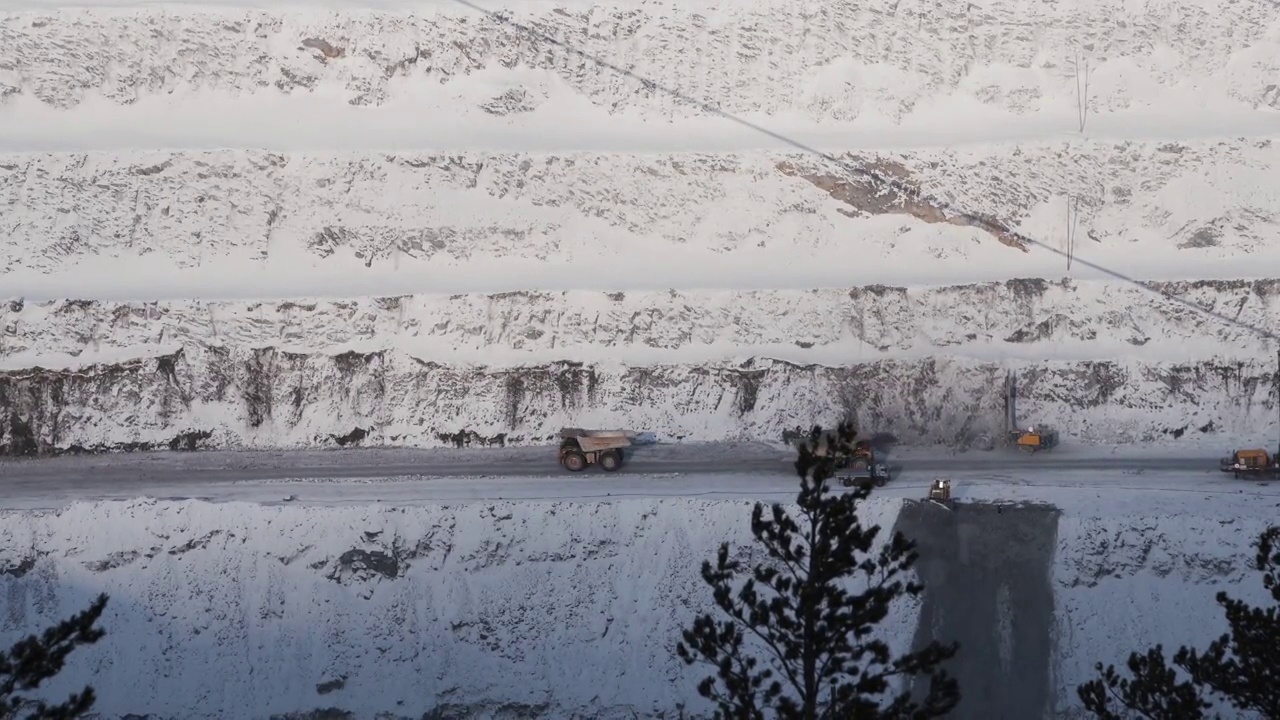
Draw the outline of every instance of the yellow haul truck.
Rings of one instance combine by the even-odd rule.
[[[559,463],[566,469],[572,472],[581,472],[594,463],[607,472],[614,472],[622,467],[627,449],[631,448],[636,435],[634,431],[622,430],[586,430],[578,428],[565,428],[560,431]]]

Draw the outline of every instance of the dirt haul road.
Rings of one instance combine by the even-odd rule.
[[[0,484],[47,481],[108,483],[140,478],[166,482],[206,483],[301,478],[380,478],[406,476],[439,477],[481,476],[496,477],[562,477],[568,473],[558,465],[554,446],[480,449],[391,449],[159,452],[24,459],[0,459]],[[1093,471],[1217,469],[1218,457],[1210,455],[1151,456],[1083,454],[1061,449],[1035,455],[998,451],[926,455],[887,453],[891,469],[944,474],[948,471],[1065,470]],[[677,473],[718,474],[764,473],[793,475],[794,450],[755,443],[718,443],[642,446],[631,449],[621,475],[647,475]],[[584,474],[598,474],[594,467]]]
[[[711,444],[638,447],[620,473],[607,474],[595,468],[572,474],[557,466],[554,447],[441,450],[367,449],[332,451],[177,452],[64,457],[28,460],[0,459],[0,508],[58,507],[77,500],[123,499],[144,496],[160,499],[198,498],[216,501],[278,502],[287,497],[300,503],[370,502],[411,503],[480,500],[588,500],[627,496],[662,497],[709,497],[784,500],[795,495],[794,454],[785,448],[756,444]],[[1214,457],[1173,457],[1105,456],[1067,450],[1028,457],[1014,451],[928,456],[897,454],[888,457],[894,480],[880,492],[903,497],[922,497],[931,476],[963,477],[963,484],[1071,486],[1236,492],[1250,483],[1225,483]]]

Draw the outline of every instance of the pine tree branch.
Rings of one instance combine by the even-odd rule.
[[[782,562],[791,574],[797,577],[801,576],[802,571],[792,552],[783,552],[779,544],[778,533],[779,528],[786,528],[783,519],[784,511],[780,504],[772,504],[773,522],[763,521],[763,505],[758,502],[753,510],[752,525],[752,533],[766,549],[770,556]]]
[[[740,577],[737,564],[727,562],[727,546],[722,545],[718,569],[705,562],[703,575],[725,620],[721,626],[703,615],[683,635],[693,650],[679,644],[676,651],[688,664],[700,659],[717,666],[719,674],[701,681],[699,693],[718,702],[718,717],[738,717],[752,706],[782,719],[938,718],[954,707],[959,694],[956,683],[935,667],[955,651],[938,645],[894,659],[886,643],[873,639],[877,625],[887,617],[895,597],[920,592],[919,583],[904,582],[900,576],[916,559],[914,547],[898,534],[878,550],[873,550],[880,527],[864,527],[858,520],[858,503],[870,495],[869,487],[834,494],[830,484],[839,460],[854,455],[856,432],[847,422],[830,434],[815,426],[806,442],[800,443],[795,465],[800,484],[794,512],[774,503],[768,515],[760,502],[753,506],[751,532],[767,557]],[[930,679],[930,692],[924,704],[915,704],[908,693],[885,698],[891,676],[924,675]],[[749,646],[757,648],[764,663],[758,667],[747,653]],[[881,697],[890,704],[882,714]]]
[[[86,610],[45,630],[40,636],[32,635],[17,642],[7,652],[0,652],[0,718],[7,720],[15,716],[19,710],[34,708],[27,717],[54,720],[77,717],[90,709],[95,698],[92,688],[86,687],[80,694],[72,694],[66,702],[51,706],[42,701],[36,702],[15,695],[16,692],[33,690],[62,671],[69,654],[79,647],[96,643],[106,633],[94,626],[107,605],[107,596],[101,593]]]
[[[737,622],[740,628],[744,628],[763,642],[772,654],[776,661],[776,667],[780,667],[797,694],[802,691],[802,684],[788,661],[788,655],[779,647],[775,638],[749,622],[736,610],[730,614]]]

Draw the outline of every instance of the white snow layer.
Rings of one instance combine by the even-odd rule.
[[[1172,118],[1277,107],[1278,10],[1266,1],[1185,0],[1159,3],[1073,0],[1048,6],[1034,0],[971,3],[952,0],[874,0],[867,2],[745,0],[708,7],[676,2],[517,2],[464,4],[391,1],[307,11],[304,6],[267,10],[189,6],[74,9],[36,8],[0,17],[0,39],[11,62],[1,67],[5,100],[24,113],[46,108],[139,109],[153,97],[192,111],[198,102],[217,122],[197,122],[197,132],[225,123],[222,134],[250,135],[272,125],[306,133],[311,123],[237,115],[217,96],[313,96],[340,105],[389,109],[360,116],[378,119],[428,110],[447,110],[417,123],[429,130],[473,116],[554,113],[584,127],[616,115],[668,119],[705,116],[709,109],[817,121],[873,120],[872,125],[938,129],[1056,113],[1059,131],[1076,127],[1076,61],[1090,66],[1089,106],[1096,120],[1131,110]],[[635,78],[611,71],[557,45],[558,41],[638,74]],[[641,77],[690,99],[675,98]]]
[[[1274,363],[1259,336],[1097,279],[1097,271],[1036,246],[1023,253],[1005,228],[1060,249],[1074,226],[1076,257],[1148,279],[1280,277],[1280,6],[1266,0],[736,1],[711,7],[649,2],[509,1],[498,18],[443,1],[153,3],[119,0],[72,9],[55,0],[9,0],[0,13],[0,299],[0,428],[13,448],[160,444],[189,431],[230,447],[322,445],[357,427],[374,443],[537,440],[563,425],[618,425],[694,439],[759,438],[856,408],[863,427],[914,442],[971,443],[1004,427],[1001,386],[1007,366],[1023,369],[1023,417],[1059,424],[1068,440],[1119,442],[1220,431],[1243,443],[1275,438]],[[691,698],[694,680],[671,655],[678,629],[707,602],[696,569],[722,539],[746,540],[746,503],[632,499],[608,504],[479,503],[454,507],[324,508],[139,501],[0,515],[0,643],[69,615],[102,588],[113,594],[104,643],[79,654],[52,693],[74,689],[93,671],[104,711],[220,717],[338,705],[414,716],[448,702],[607,718],[652,715]],[[1274,508],[1253,498],[1178,492],[1166,502],[1094,488],[1102,503],[1064,505],[1055,564],[1057,707],[1074,705],[1074,686],[1121,647],[1202,642],[1223,629],[1211,595],[1224,584],[1248,595],[1255,583],[1240,563]],[[1164,285],[1163,289],[1275,332],[1273,282]],[[503,22],[508,17],[696,99],[693,103],[600,67]],[[839,156],[826,162],[715,114],[719,108]],[[1089,63],[1088,117],[1080,132],[1076,63]],[[1080,282],[983,285],[990,280],[1064,275]],[[914,630],[909,608],[888,629],[899,644]],[[971,287],[842,289],[872,283]],[[891,525],[893,504],[869,506],[878,523]]]
[[[78,611],[100,590],[112,594],[101,644],[79,652],[49,691],[54,697],[91,679],[100,692],[99,709],[111,715],[148,712],[160,717],[249,717],[321,707],[349,708],[366,718],[381,710],[412,718],[439,704],[490,711],[539,709],[548,717],[649,718],[683,703],[699,710],[693,687],[702,670],[685,670],[672,652],[680,627],[711,604],[697,568],[726,539],[737,549],[748,543],[748,502],[666,499],[584,503],[477,502],[446,507],[313,507],[147,501],[79,503],[55,512],[6,512],[0,521],[0,644]],[[1202,643],[1226,629],[1212,595],[1221,588],[1257,603],[1262,586],[1248,566],[1251,544],[1271,517],[1270,504],[1230,494],[1112,493],[1098,501],[1093,490],[1062,490],[1048,498],[1062,506],[1052,580],[1055,602],[1053,682],[1058,713],[1077,705],[1073,688],[1092,675],[1092,661],[1120,662],[1126,650],[1154,644]],[[886,622],[885,632],[896,647],[905,647],[915,629],[916,605],[906,603]],[[899,500],[868,502],[863,520],[892,528]]]
[[[1262,501],[1251,511],[1246,500],[1231,502],[1220,495],[1202,495],[1189,491],[1184,498],[1171,499],[1160,512],[1153,512],[1150,498],[1137,497],[1119,504],[1102,518],[1063,516],[1059,523],[1059,552],[1054,569],[1056,625],[1055,631],[1058,707],[1078,705],[1074,686],[1095,676],[1094,663],[1101,662],[1123,668],[1130,652],[1162,644],[1170,656],[1182,644],[1202,648],[1228,631],[1221,608],[1214,599],[1219,590],[1264,608],[1274,603],[1253,566],[1257,539],[1263,530],[1276,524],[1276,509],[1280,503]],[[1201,512],[1185,512],[1185,502],[1206,506]]]

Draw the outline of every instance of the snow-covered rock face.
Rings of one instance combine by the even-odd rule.
[[[256,717],[325,707],[414,719],[431,710],[505,719],[669,718],[706,709],[693,688],[706,670],[684,667],[673,652],[681,628],[713,605],[698,570],[726,540],[739,560],[752,561],[749,501],[625,499],[607,503],[470,503],[444,507],[254,505],[147,501],[79,503],[55,512],[0,512],[0,647],[82,609],[98,591],[111,595],[99,645],[78,651],[46,692],[57,698],[92,681],[99,693],[98,709],[111,719],[133,712],[156,718]],[[1258,533],[1274,518],[1269,504],[1227,493],[1197,507],[1176,498],[1129,497],[1080,492],[1059,511],[968,506],[953,514],[923,504],[907,524],[899,520],[901,501],[877,498],[862,505],[862,522],[924,539],[926,594],[922,602],[903,601],[881,626],[881,636],[900,652],[921,632],[971,640],[962,676],[970,693],[969,713],[1016,696],[1026,710],[1043,704],[1051,717],[1067,717],[1078,704],[1074,687],[1093,676],[1093,662],[1121,663],[1127,651],[1155,645],[1203,644],[1226,629],[1213,595],[1220,589],[1257,604],[1267,595],[1248,564]]]
[[[1238,2],[1187,0],[1152,5],[1123,2],[1008,0],[980,5],[960,1],[786,2],[732,2],[709,8],[678,3],[569,2],[551,8],[542,3],[509,3],[493,16],[446,4],[402,12],[289,13],[234,9],[177,13],[59,10],[13,14],[0,19],[0,41],[12,63],[0,67],[0,96],[11,102],[27,98],[60,108],[74,107],[95,95],[125,105],[150,95],[193,92],[197,89],[293,94],[324,90],[353,105],[382,105],[418,84],[438,85],[437,92],[473,101],[476,112],[493,111],[480,105],[510,92],[499,84],[482,93],[479,80],[496,68],[519,68],[545,83],[567,86],[599,108],[672,117],[705,114],[706,109],[599,69],[553,44],[560,41],[624,68],[638,68],[656,82],[730,112],[801,112],[817,118],[850,119],[871,113],[899,117],[940,94],[965,92],[1008,112],[1034,112],[1075,82],[1074,57],[1092,61],[1094,103],[1102,110],[1124,109],[1157,99],[1169,81],[1208,86],[1216,82],[1223,97],[1251,106],[1277,105],[1276,7],[1265,0]]]
[[[1196,264],[1271,252],[1280,221],[1280,198],[1274,178],[1280,171],[1280,145],[1267,139],[1145,143],[1088,141],[848,155],[831,162],[810,156],[756,153],[660,155],[394,152],[306,155],[238,151],[0,155],[0,265],[21,281],[13,291],[49,296],[50,289],[26,278],[33,272],[68,272],[87,261],[126,277],[161,256],[169,268],[192,273],[211,267],[202,280],[216,292],[260,296],[307,268],[352,274],[323,289],[327,294],[405,273],[432,273],[433,282],[449,282],[440,267],[476,268],[519,260],[538,282],[539,264],[571,262],[585,267],[575,284],[690,283],[712,271],[728,282],[749,272],[751,262],[791,260],[765,281],[774,285],[845,276],[837,284],[991,278],[1023,266],[1032,274],[1063,271],[1067,263],[1042,248],[1027,256],[1015,232],[1054,248],[1065,247],[1067,195],[1078,211],[1076,253],[1116,264],[1138,277],[1158,277],[1176,262]],[[88,276],[87,285],[65,291],[125,293],[123,278]],[[234,268],[263,274],[253,281],[217,276]],[[670,262],[702,265],[701,272],[665,266]],[[1133,243],[1152,254],[1137,262]]]
[[[781,440],[787,430],[854,414],[865,431],[891,433],[907,444],[988,445],[1005,430],[1005,373],[1018,370],[1020,420],[1055,423],[1069,441],[1113,443],[1167,440],[1220,432],[1233,437],[1268,438],[1276,418],[1275,358],[1245,330],[1140,290],[1099,283],[1016,282],[919,290],[877,287],[846,291],[679,294],[518,293],[495,296],[409,297],[306,303],[8,303],[0,321],[13,330],[0,341],[0,398],[8,411],[0,420],[0,448],[11,455],[85,448],[492,444],[547,442],[564,425],[626,426],[684,440]],[[1266,330],[1276,324],[1276,282],[1162,283],[1156,288]],[[1109,361],[1119,351],[1134,357]]]
[[[71,371],[31,370],[0,374],[0,395],[10,415],[0,419],[0,447],[12,454],[112,448],[277,447],[385,444],[415,446],[546,443],[566,425],[626,426],[652,432],[662,440],[783,440],[786,431],[815,422],[832,423],[852,412],[866,432],[891,433],[907,445],[938,444],[978,448],[1003,441],[1005,368],[995,364],[960,360],[880,361],[843,368],[768,360],[696,365],[625,367],[563,363],[512,369],[463,368],[430,363],[402,353],[308,355],[268,349],[231,351],[209,348]],[[1108,443],[1148,442],[1217,433],[1258,442],[1275,426],[1274,361],[1151,363],[1101,361],[1031,365],[1020,373],[1020,417],[1059,426],[1068,441]]]
[[[91,449],[543,443],[562,425],[632,427],[670,440],[781,439],[787,429],[855,414],[862,428],[910,443],[984,447],[1005,428],[1003,381],[1018,370],[1020,419],[1057,425],[1065,442],[1143,442],[1222,433],[1228,447],[1275,440],[1277,408],[1273,337],[1280,323],[1280,153],[1274,109],[1280,108],[1280,6],[1272,0],[1067,0],[657,3],[516,2],[495,17],[456,4],[320,2],[321,11],[269,0],[247,7],[134,7],[126,0],[62,10],[60,0],[10,0],[0,21],[0,455]],[[746,541],[746,503],[635,500],[601,505],[506,503],[392,509],[163,503],[83,504],[49,514],[0,514],[0,644],[80,610],[99,589],[112,593],[104,644],[82,652],[50,692],[63,696],[92,675],[106,713],[218,718],[336,706],[408,717],[481,711],[495,718],[672,718],[697,679],[671,653],[678,631],[707,600],[696,570],[722,540]],[[1064,717],[1096,661],[1123,662],[1114,650],[1204,641],[1221,627],[1211,590],[1249,582],[1239,560],[1274,510],[1255,496],[1180,491],[1176,509],[1123,506],[1110,486],[1100,508],[1070,510],[1027,544],[996,517],[960,518],[938,541],[982,571],[979,594],[941,553],[932,572],[981,617],[972,637],[1004,639],[1025,618],[1053,635],[1049,674],[1022,696],[1028,705],[1049,694]],[[1044,558],[1054,545],[1051,621],[1039,587],[1006,588],[1009,570],[970,548],[1014,547]],[[1213,311],[1214,318],[1125,283],[1102,283],[1094,262]],[[1012,643],[977,670],[985,686],[1029,653]],[[716,115],[720,109],[825,152],[824,158]],[[908,608],[890,623],[896,643],[911,639],[916,609]],[[872,504],[872,522],[892,526],[896,504]],[[606,70],[554,39],[637,75]]]
[[[1059,524],[1059,549],[1054,571],[1058,624],[1056,635],[1057,672],[1061,678],[1091,678],[1096,661],[1123,667],[1129,649],[1145,649],[1158,643],[1170,654],[1183,644],[1201,648],[1228,631],[1221,607],[1213,600],[1219,590],[1263,608],[1274,604],[1253,564],[1258,536],[1275,522],[1275,498],[1257,498],[1258,509],[1233,508],[1223,492],[1209,488],[1205,496],[1189,491],[1182,510],[1154,513],[1121,502],[1100,517],[1064,517]],[[1072,686],[1058,688],[1058,705],[1071,706],[1078,702]]]
[[[272,714],[337,706],[371,719],[379,711],[416,719],[434,708],[476,718],[672,718],[680,704],[703,710],[694,687],[708,670],[685,667],[674,652],[682,628],[713,605],[699,570],[727,540],[739,560],[759,559],[751,544],[748,502],[486,503],[452,507],[328,508],[138,502],[76,505],[55,513],[0,513],[0,645],[79,610],[100,590],[111,596],[102,624],[109,634],[97,646],[83,651],[47,691],[55,697],[91,676],[100,698],[97,708],[112,718],[131,712],[159,718],[267,717]],[[884,624],[884,638],[899,650],[909,644],[915,617],[905,610]],[[890,528],[897,503],[869,503],[863,521]]]
[[[388,274],[416,272],[414,290],[471,282],[469,290],[510,281],[569,287],[743,287],[742,282],[799,287],[1033,276],[1061,272],[1065,263],[1046,251],[1028,257],[1000,227],[1057,247],[1068,233],[1067,207],[1075,208],[1079,251],[1137,277],[1196,276],[1188,268],[1213,265],[1215,275],[1259,274],[1243,257],[1278,258],[1274,245],[1280,214],[1275,115],[1253,112],[1280,104],[1280,10],[1266,0],[1150,3],[1042,2],[740,2],[711,9],[668,3],[517,4],[497,18],[452,4],[338,12],[223,10],[52,9],[0,14],[0,111],[13,121],[0,141],[0,268],[13,275],[0,294],[151,296],[195,291],[262,296],[375,294]],[[1087,109],[1103,130],[1075,138],[1077,59],[1090,67]],[[717,108],[834,154],[825,160],[715,116]],[[550,43],[553,38],[641,76],[624,76]],[[201,289],[166,278],[176,269],[206,268]],[[309,274],[307,291],[282,290],[290,275]],[[73,271],[80,274],[44,282],[41,273]],[[920,198],[885,191],[889,180]]]
[[[0,302],[0,368],[81,366],[100,361],[158,354],[165,347],[279,348],[326,353],[403,349],[425,361],[479,363],[490,367],[517,366],[554,360],[672,362],[741,357],[763,351],[780,358],[831,364],[941,354],[995,360],[1059,358],[1102,359],[1123,354],[1150,360],[1259,359],[1272,355],[1259,333],[1280,334],[1280,280],[1150,282],[1145,289],[1109,282],[1024,280],[938,287],[865,286],[801,291],[536,292],[368,297],[345,300],[103,302],[88,300]]]
[[[1279,9],[1269,1],[1065,2],[734,2],[711,9],[666,3],[519,3],[495,17],[459,5],[379,2],[380,9],[62,8],[47,0],[26,0],[0,19],[0,320],[0,446],[7,454],[87,448],[543,442],[559,425],[619,425],[684,439],[778,439],[786,429],[855,412],[864,428],[912,443],[986,444],[1004,428],[1002,385],[1006,368],[1020,369],[1022,420],[1056,423],[1067,441],[1143,441],[1219,431],[1269,440],[1277,417],[1268,334],[1277,332],[1276,268],[1280,268],[1280,144],[1274,143]],[[1248,330],[1122,283],[1101,284],[1094,262],[1144,280],[1247,277],[1263,280],[1151,284],[1255,329]],[[715,115],[724,109],[831,154],[813,154]],[[647,82],[591,62],[552,39],[639,74]],[[1072,232],[1075,266],[1055,254]],[[1088,109],[1089,131],[1076,127],[1076,112]]]

